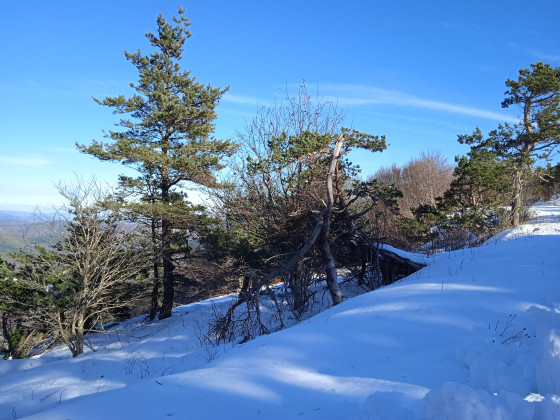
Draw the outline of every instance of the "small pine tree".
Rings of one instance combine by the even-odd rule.
[[[0,254],[0,317],[1,315],[3,345],[0,349],[0,353],[5,357],[19,357],[18,345],[22,338],[21,321],[21,306],[16,303],[23,296],[25,291],[21,284],[17,282],[14,276],[14,266],[3,259]]]
[[[498,207],[507,205],[512,195],[511,173],[512,169],[510,161],[501,159],[497,152],[490,147],[486,148],[480,146],[472,149],[467,155],[456,158],[457,165],[454,171],[456,178],[452,183],[448,191],[439,199],[438,208],[446,213],[453,212],[453,224],[458,224],[474,232],[483,233],[490,225],[496,221],[492,216],[498,213]],[[472,136],[482,140],[482,133],[477,129]],[[460,136],[466,142],[466,136]]]

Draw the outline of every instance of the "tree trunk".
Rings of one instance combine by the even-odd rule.
[[[523,191],[523,168],[530,164],[530,160],[532,147],[529,143],[525,143],[520,151],[520,157],[515,169],[514,168],[513,180],[514,194],[512,202],[511,225],[515,226],[519,225],[521,220],[521,214],[523,203],[522,199]],[[533,132],[531,121],[530,119],[532,103],[532,95],[524,104],[524,122],[523,122],[526,132],[530,137]]]
[[[154,261],[153,268],[153,281],[151,295],[151,303],[149,315],[149,320],[152,321],[156,316],[159,309],[158,297],[159,293],[159,265],[157,261]]]
[[[60,332],[62,339],[70,350],[73,358],[83,354],[84,330],[84,318],[82,314],[78,312],[73,313],[69,320],[69,325],[65,328],[64,323],[65,316],[63,311],[58,311],[58,323]],[[66,329],[69,328],[69,331]]]
[[[306,292],[309,285],[304,279],[305,274],[305,270],[303,266],[302,261],[299,261],[295,268],[287,272],[288,281],[293,297],[293,309],[298,313],[303,310],[306,296]]]
[[[159,253],[156,246],[157,242],[157,232],[156,221],[152,218],[151,225],[152,235],[153,257],[153,282],[151,294],[151,304],[149,316],[151,322],[156,316],[159,309],[158,297],[159,293]]]
[[[161,240],[162,246],[161,250],[163,263],[163,296],[162,303],[159,315],[160,320],[170,317],[172,315],[172,311],[174,298],[174,267],[172,259],[173,255],[171,244],[172,227],[169,220],[164,219],[162,222],[162,236]],[[162,201],[165,203],[170,203],[169,191],[169,187],[162,187]]]
[[[520,216],[522,208],[522,172],[519,170],[515,170],[513,177],[513,186],[514,188],[511,212],[511,222],[512,226],[516,226],[520,224]]]
[[[2,313],[2,335],[4,339],[4,340],[8,342],[8,345],[10,342],[10,329],[8,326],[8,319],[5,313]]]
[[[9,323],[8,317],[6,313],[2,313],[2,336],[4,340],[8,346],[8,355],[15,358],[18,357],[16,348],[14,346],[14,341],[12,338],[12,332]]]
[[[328,236],[321,235],[319,239],[319,245],[320,249],[326,276],[326,281],[334,306],[342,302],[343,296],[338,285],[338,280],[335,262],[331,252],[330,245],[328,240]]]
[[[340,152],[345,140],[344,136],[340,135],[335,144],[332,155],[326,182],[327,202],[326,210],[323,215],[324,221],[318,241],[326,276],[327,285],[334,305],[341,303],[343,298],[342,294],[338,285],[336,266],[331,250],[329,240],[330,226],[330,222],[332,214],[334,200],[333,183],[333,178],[338,166],[340,156]]]
[[[78,325],[76,328],[74,335],[75,335],[74,339],[74,343],[75,345],[74,350],[72,353],[73,357],[77,357],[83,353],[84,337],[84,330],[83,325]]]
[[[163,296],[162,303],[159,315],[159,320],[171,317],[174,298],[174,277],[173,273],[174,269],[172,260],[171,239],[171,227],[169,221],[163,219],[162,224],[162,247],[163,269]]]

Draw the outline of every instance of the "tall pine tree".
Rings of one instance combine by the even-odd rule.
[[[212,137],[216,115],[215,108],[222,96],[228,90],[200,84],[186,71],[181,70],[180,64],[184,43],[191,35],[188,29],[190,22],[184,15],[184,10],[179,7],[179,16],[173,18],[174,24],[168,22],[160,15],[157,20],[157,34],[150,33],[146,35],[155,51],[143,56],[140,51],[133,53],[125,52],[125,57],[138,69],[139,83],[130,85],[137,91],[132,97],[118,96],[95,101],[99,104],[113,108],[115,114],[128,114],[131,119],[123,119],[116,125],[121,127],[122,131],[109,131],[106,137],[112,141],[107,143],[95,141],[89,146],[77,145],[80,151],[90,154],[102,160],[119,161],[140,171],[138,182],[155,186],[157,202],[148,204],[153,208],[145,210],[147,214],[156,215],[160,219],[161,233],[159,241],[163,272],[163,299],[159,314],[160,319],[171,316],[174,297],[174,270],[172,241],[176,208],[184,208],[182,200],[177,200],[178,190],[185,181],[206,186],[216,186],[215,171],[222,168],[221,159],[232,154],[236,146],[229,141],[218,140]],[[142,187],[137,194],[142,197]]]

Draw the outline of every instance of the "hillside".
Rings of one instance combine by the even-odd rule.
[[[12,252],[16,252],[20,250],[29,250],[34,243],[45,245],[52,241],[53,233],[53,226],[52,222],[41,221],[41,219],[37,214],[29,212],[0,210],[0,254],[6,257]],[[42,218],[45,219],[52,218],[54,214],[44,214]],[[55,227],[60,229],[60,226]]]
[[[117,325],[114,334],[89,337],[94,349],[73,360],[63,347],[27,360],[0,361],[0,418],[71,419],[157,419],[170,418],[215,419],[287,419],[298,418],[331,419],[351,418],[360,419],[553,419],[560,417],[560,207],[560,200],[533,206],[534,217],[529,223],[502,233],[480,247],[439,254],[427,258],[428,267],[390,286],[349,299],[291,328],[236,346],[201,346],[199,338],[214,310],[223,308],[232,297],[224,297],[176,308],[173,318],[143,326],[141,317]]]

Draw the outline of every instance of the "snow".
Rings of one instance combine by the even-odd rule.
[[[399,256],[407,259],[411,261],[419,264],[426,265],[430,264],[430,257],[425,254],[417,253],[410,252],[398,249],[387,244],[381,244],[381,248],[394,253]]]
[[[237,418],[294,419],[560,419],[560,217],[560,200],[533,205],[533,217],[528,223],[501,233],[481,247],[436,254],[422,260],[429,266],[390,286],[354,297],[288,329],[239,345],[205,346],[200,339],[215,309],[224,309],[232,299],[231,295],[174,309],[173,318],[144,325],[140,317],[121,323],[112,334],[96,334],[88,338],[96,352],[89,351],[74,360],[63,347],[41,356],[23,360],[0,361],[0,418],[44,419],[145,419],[178,418],[201,419]]]

